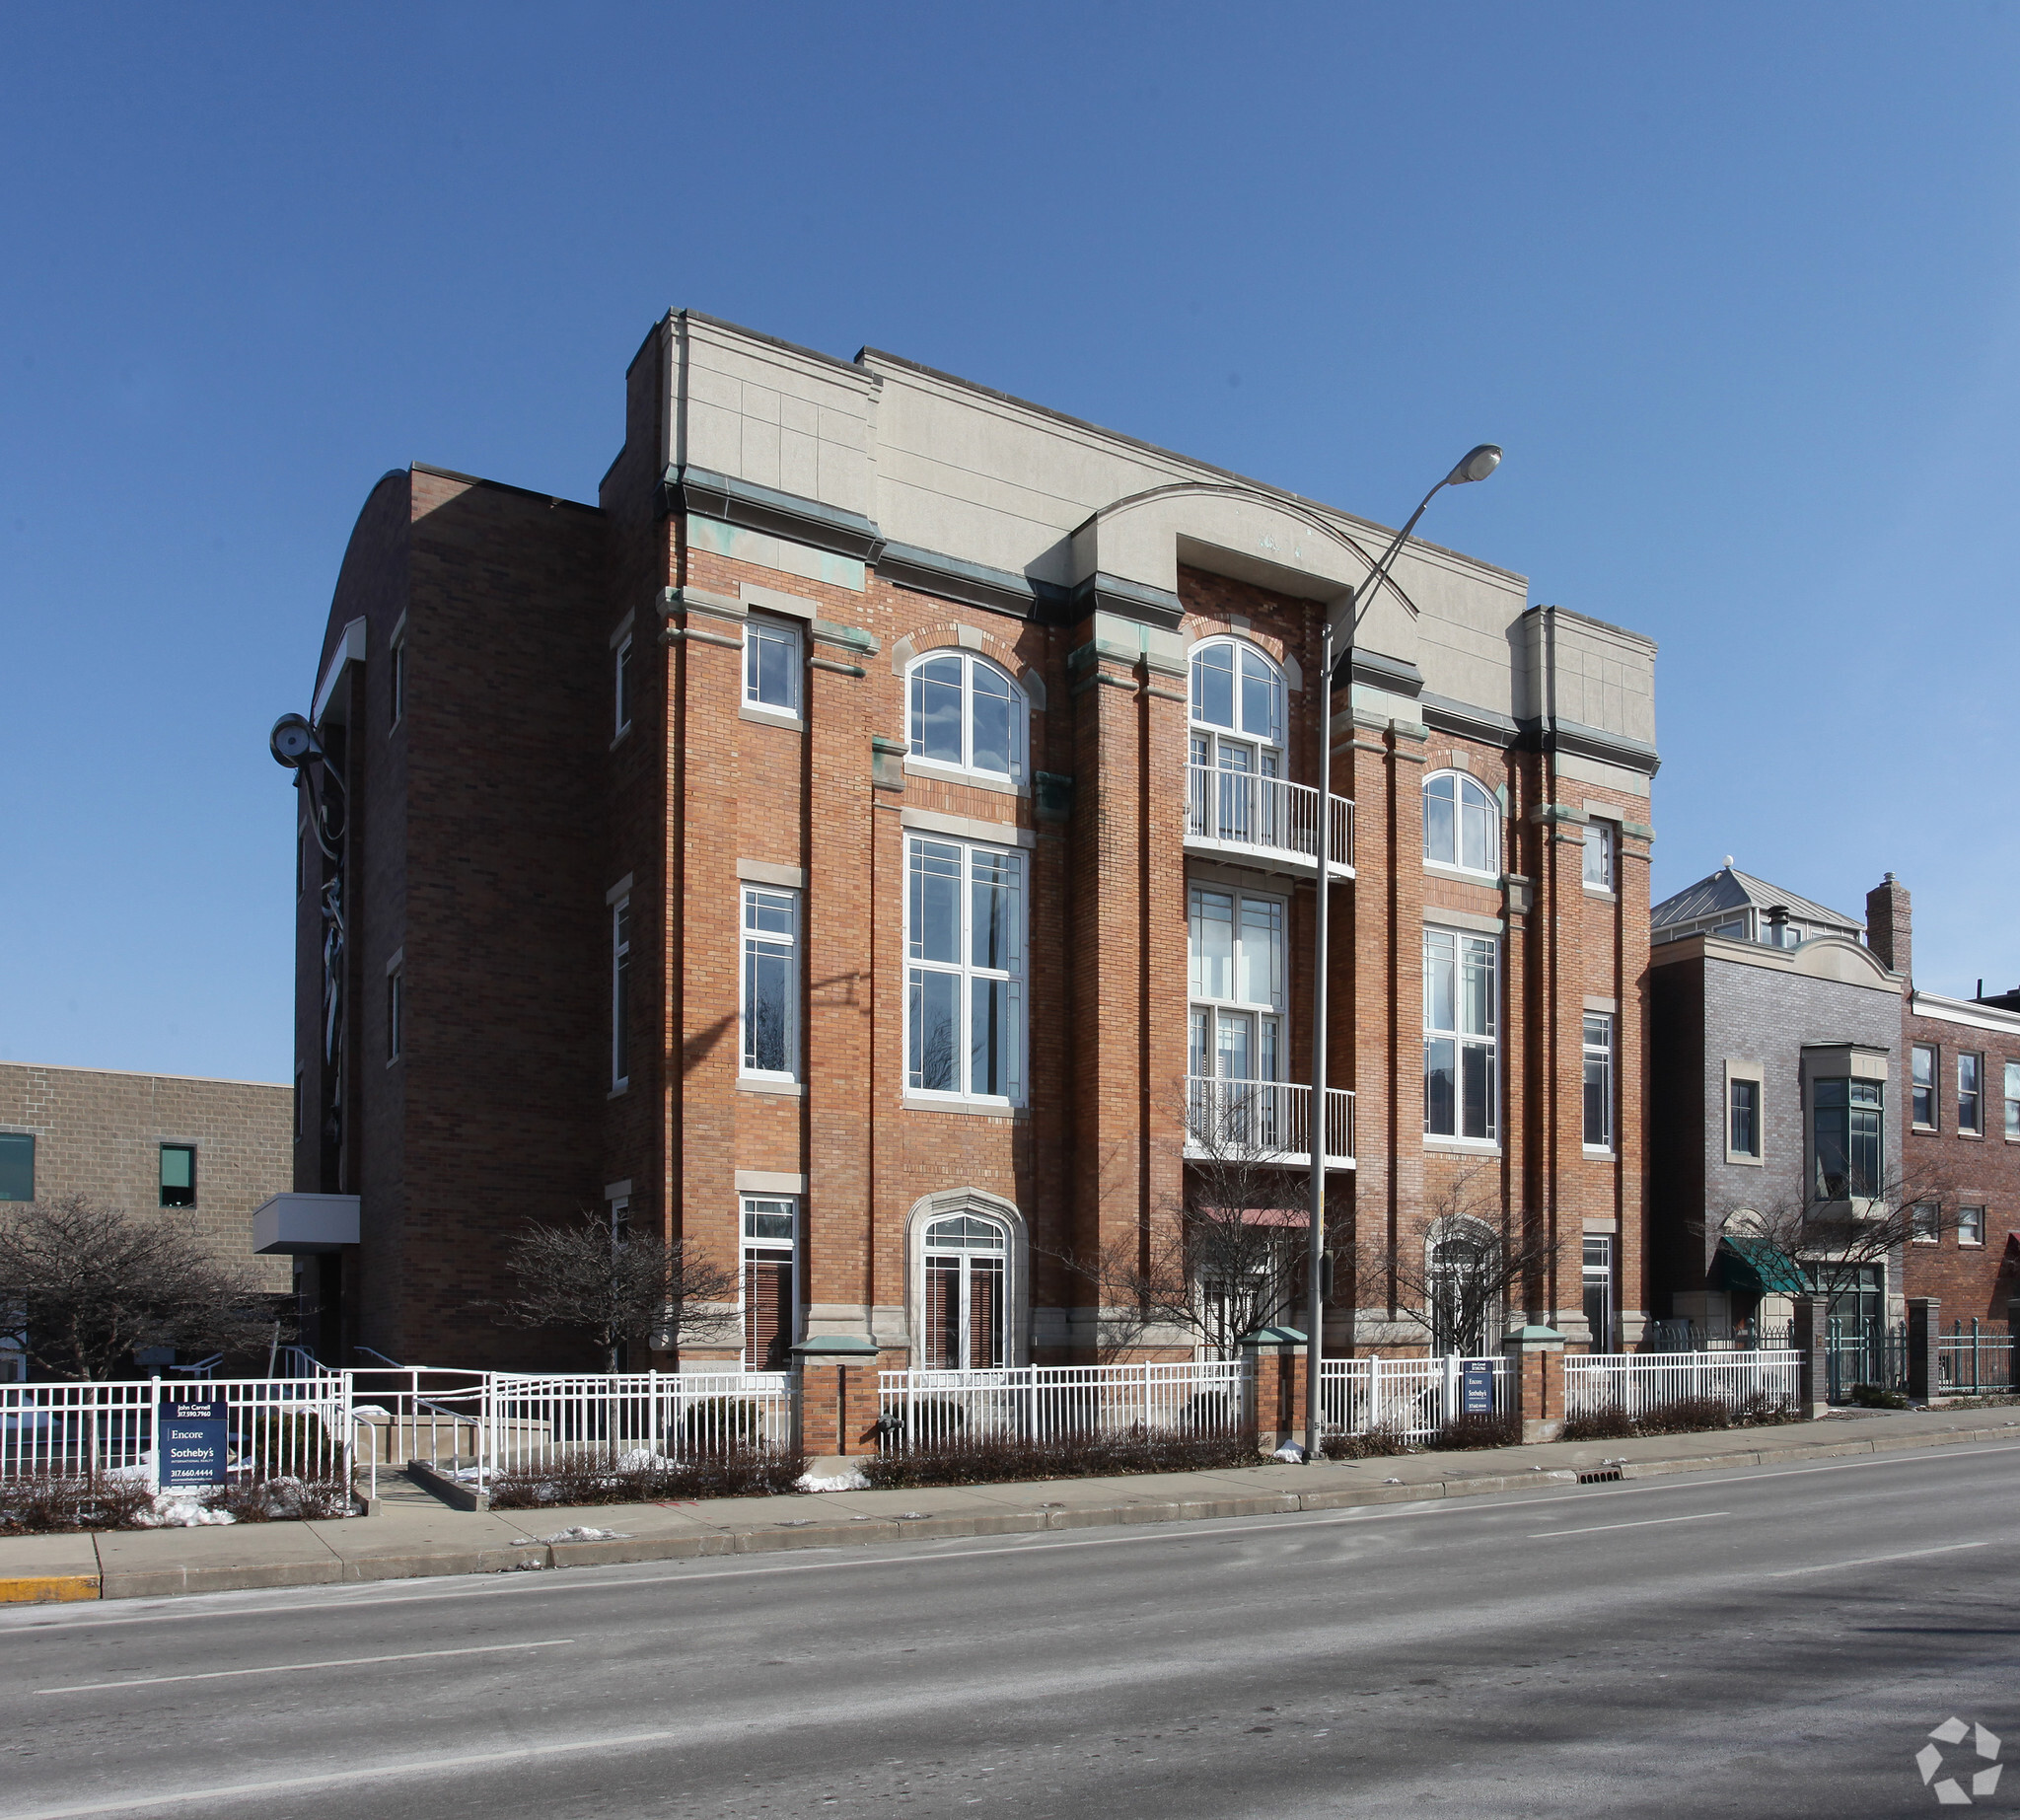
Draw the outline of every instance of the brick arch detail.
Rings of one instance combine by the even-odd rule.
[[[1199,620],[1189,614],[1187,623],[1189,638],[1186,654],[1189,668],[1192,654],[1201,645],[1223,638],[1251,644],[1273,662],[1284,677],[1286,690],[1290,692],[1302,692],[1304,684],[1303,665],[1284,639],[1247,627],[1215,624]]]
[[[1024,692],[1031,710],[1044,713],[1047,704],[1044,678],[1038,669],[983,629],[953,622],[921,626],[894,641],[891,651],[892,673],[902,680],[913,660],[930,651],[957,647],[974,651],[990,659],[1009,674]]]

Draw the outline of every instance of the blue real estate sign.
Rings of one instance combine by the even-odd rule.
[[[227,1405],[223,1399],[195,1401],[164,1396],[158,1410],[157,1440],[162,1490],[222,1485],[227,1477]]]
[[[1470,1362],[1461,1367],[1460,1398],[1461,1413],[1467,1415],[1492,1415],[1494,1407],[1492,1365],[1488,1362]]]

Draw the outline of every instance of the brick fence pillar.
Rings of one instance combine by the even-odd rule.
[[[1911,1297],[1906,1300],[1908,1339],[1908,1390],[1912,1401],[1927,1404],[1941,1393],[1939,1297]]]
[[[1277,1326],[1263,1329],[1242,1340],[1243,1355],[1250,1369],[1257,1445],[1263,1452],[1273,1452],[1277,1447],[1294,1442],[1302,1444],[1307,1415],[1307,1366],[1304,1349],[1306,1337],[1298,1330]]]
[[[878,1451],[876,1425],[880,1412],[879,1353],[870,1340],[824,1338],[793,1347],[797,1365],[794,1417],[795,1442],[814,1472],[818,1461],[830,1463]],[[830,1476],[843,1469],[830,1465]]]
[[[1804,1295],[1792,1298],[1791,1346],[1799,1354],[1798,1412],[1807,1419],[1818,1419],[1829,1412],[1829,1334],[1827,1297]]]
[[[1502,1343],[1509,1373],[1512,1411],[1521,1420],[1521,1438],[1526,1444],[1553,1440],[1561,1433],[1564,1418],[1563,1389],[1564,1337],[1551,1328],[1531,1324],[1509,1333]]]

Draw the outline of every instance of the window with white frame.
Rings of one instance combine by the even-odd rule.
[[[1424,857],[1427,861],[1480,874],[1499,876],[1499,804],[1479,781],[1463,771],[1448,770],[1428,776],[1423,787]]]
[[[1498,1139],[1498,939],[1429,925],[1424,929],[1425,1130],[1428,1135],[1492,1142]]]
[[[629,896],[624,896],[612,905],[611,945],[611,1078],[613,1091],[629,1085],[630,1012],[628,982],[631,946],[631,913]]]
[[[797,1198],[748,1195],[742,1197],[742,1237],[743,1365],[748,1370],[781,1371],[792,1363],[790,1349],[797,1339],[798,1303],[796,1279],[798,1204]]]
[[[1024,937],[1023,859],[1020,853],[912,834],[907,838],[906,944],[907,952],[906,1083],[913,1092],[1021,1103],[1023,1096]]]
[[[799,718],[801,710],[801,630],[795,622],[752,615],[746,621],[744,651],[744,699],[746,706],[785,717]]]
[[[1593,1351],[1611,1351],[1614,1326],[1614,1265],[1612,1236],[1587,1234],[1582,1240],[1582,1272],[1583,1310],[1591,1336],[1590,1345]]]
[[[1961,1133],[1983,1134],[1983,1058],[1980,1055],[1967,1053],[1957,1056],[1957,1104],[1956,1128]]]
[[[1285,819],[1283,792],[1272,784],[1283,772],[1284,688],[1281,671],[1263,651],[1246,642],[1222,637],[1197,646],[1190,657],[1190,809],[1192,831],[1213,838],[1264,842],[1282,838],[1266,832]]]
[[[1609,1014],[1586,1012],[1583,1018],[1583,1145],[1588,1149],[1611,1150],[1613,1146],[1613,1122],[1615,1065],[1614,1047],[1614,1018]]]
[[[798,893],[748,884],[742,890],[743,961],[742,1015],[742,1071],[745,1075],[783,1080],[799,1079],[798,1023],[799,978],[798,949]]]
[[[1938,1121],[1936,1098],[1937,1051],[1933,1046],[1913,1045],[1911,1054],[1911,1114],[1912,1123],[1916,1128],[1935,1128]]]
[[[613,736],[625,734],[633,722],[633,639],[628,633],[619,642],[613,655]]]
[[[1003,1222],[971,1211],[932,1219],[922,1237],[923,1366],[928,1369],[984,1369],[1004,1365],[1009,1236]]]
[[[2005,1061],[2003,1070],[2004,1131],[2007,1140],[2020,1140],[2020,1062]]]
[[[1912,1243],[1935,1245],[1939,1238],[1939,1209],[1936,1203],[1925,1202],[1912,1205],[1911,1212]]]
[[[909,750],[914,760],[1015,781],[1024,777],[1028,711],[1024,693],[1004,671],[985,658],[965,650],[940,650],[917,659],[910,669],[907,686]]]
[[[1982,1247],[1984,1242],[1984,1208],[1981,1206],[1959,1206],[1957,1214],[1957,1233],[1959,1246]]]
[[[1612,892],[1615,888],[1617,827],[1609,821],[1592,820],[1586,826],[1583,847],[1583,885],[1594,890]]]
[[[1277,1082],[1284,1078],[1287,1050],[1285,1023],[1285,902],[1280,898],[1195,884],[1189,892],[1190,1119],[1194,1138],[1215,1149],[1220,1142],[1267,1144],[1280,1112],[1274,1096],[1247,1094],[1222,1082]],[[1263,1129],[1249,1128],[1260,1118]]]

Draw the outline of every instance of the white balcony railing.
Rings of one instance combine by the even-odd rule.
[[[1188,1123],[1186,1154],[1196,1160],[1234,1160],[1309,1167],[1311,1162],[1311,1086],[1302,1084],[1193,1076],[1188,1076]],[[1354,1168],[1352,1120],[1353,1094],[1347,1090],[1328,1089],[1324,1136],[1327,1168]]]
[[[1186,844],[1201,851],[1232,851],[1288,862],[1296,870],[1315,870],[1319,847],[1320,792],[1314,788],[1263,775],[1193,764],[1188,765]],[[1331,827],[1328,853],[1329,872],[1335,877],[1351,877],[1353,859],[1353,801],[1336,795],[1331,798]]]

